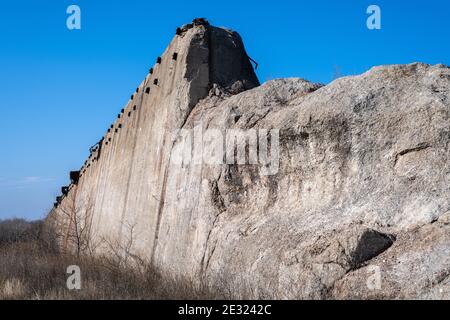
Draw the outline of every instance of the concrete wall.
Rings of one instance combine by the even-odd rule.
[[[159,226],[164,209],[166,194],[175,191],[167,189],[167,181],[170,152],[173,146],[175,134],[184,124],[192,109],[200,99],[204,98],[215,83],[224,88],[244,90],[259,85],[240,38],[237,33],[206,25],[186,26],[181,33],[175,36],[161,57],[161,63],[156,63],[153,67],[153,72],[142,81],[109,132],[105,134],[100,148],[93,152],[81,170],[81,176],[78,183],[72,185],[68,194],[48,216],[58,222],[57,227],[61,235],[61,244],[66,247],[71,245],[67,238],[74,238],[74,224],[80,224],[94,249],[98,252],[130,250],[148,261],[152,259],[158,239]],[[71,221],[70,215],[79,215],[77,222]]]
[[[395,298],[418,297],[441,292],[442,279],[449,277],[450,263],[450,171],[449,116],[450,68],[441,65],[433,66],[418,64],[378,67],[358,76],[340,78],[325,87],[297,78],[272,80],[256,88],[259,84],[237,33],[209,26],[200,25],[184,29],[175,37],[150,75],[142,82],[111,131],[105,135],[98,161],[94,152],[83,169],[81,178],[50,216],[56,220],[63,246],[71,247],[76,223],[70,223],[70,211],[82,215],[78,222],[87,235],[93,251],[141,258],[150,262],[166,276],[186,278],[222,291],[232,298],[280,298],[284,299],[350,297]],[[199,123],[205,129],[267,130],[274,128],[279,130],[279,170],[273,175],[261,175],[260,164],[178,165],[171,162],[177,148],[183,145],[176,137],[179,129],[195,129]],[[381,267],[383,284],[382,291],[368,292],[366,286],[369,267]],[[178,60],[171,59],[176,51]]]

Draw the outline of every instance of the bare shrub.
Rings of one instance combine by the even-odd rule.
[[[91,227],[93,208],[93,202],[90,197],[81,203],[77,202],[77,190],[76,187],[64,198],[64,200],[58,207],[54,218],[57,220],[52,221],[52,226],[55,227],[53,231],[56,239],[63,248],[73,252],[78,256],[93,251],[91,237]],[[58,228],[58,224],[65,226]]]
[[[16,242],[21,241],[28,241],[38,239],[40,235],[41,221],[30,222],[23,219],[12,219],[10,220],[0,220],[0,245],[3,244]]]

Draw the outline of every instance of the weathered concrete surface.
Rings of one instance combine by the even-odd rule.
[[[51,216],[61,217],[61,211],[73,197],[81,211],[89,211],[90,239],[95,250],[138,256],[152,264],[168,277],[179,277],[219,290],[225,297],[242,298],[322,299],[329,298],[450,298],[450,229],[448,214],[450,210],[450,69],[442,65],[415,64],[377,67],[360,76],[341,78],[326,86],[299,79],[279,79],[259,86],[238,34],[207,26],[195,26],[173,40],[152,75],[146,78],[114,127],[122,123],[122,128],[105,136],[112,139],[107,146],[103,145],[99,160],[91,163],[79,181]],[[194,130],[218,129],[225,136],[228,129],[250,130],[279,129],[279,167],[275,174],[264,175],[259,164],[178,164],[171,160],[183,145],[179,129]],[[381,287],[373,288],[366,284],[375,269],[380,271]],[[173,51],[178,53],[177,61],[172,60]],[[159,78],[157,86],[153,84],[154,78]],[[150,94],[143,93],[150,86]],[[60,228],[68,228],[65,221]]]
[[[199,100],[207,95],[213,82],[225,88],[236,88],[249,89],[260,85],[248,60],[239,34],[209,26],[197,26],[174,38],[162,56],[161,63],[154,66],[152,71],[140,85],[109,133],[105,134],[99,158],[97,152],[92,154],[86,165],[82,168],[82,176],[77,188],[72,188],[69,195],[59,208],[65,214],[55,212],[54,216],[63,216],[75,206],[79,212],[89,211],[89,221],[93,246],[118,248],[120,244],[133,240],[133,249],[146,256],[151,255],[159,226],[159,219],[163,210],[170,153],[172,146],[173,133],[183,126],[191,110]],[[218,58],[222,55],[229,59],[228,65]],[[127,239],[132,232],[135,239]],[[177,59],[173,59],[173,53],[177,53]],[[221,72],[217,74],[213,73],[214,69]],[[76,205],[71,204],[76,197]]]

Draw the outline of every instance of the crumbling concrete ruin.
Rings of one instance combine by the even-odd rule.
[[[91,150],[91,155],[80,170],[70,174],[71,185],[64,189],[48,219],[59,231],[62,248],[98,254],[130,255],[151,264],[167,277],[186,280],[223,293],[224,297],[241,298],[450,298],[450,118],[450,70],[447,66],[418,64],[377,67],[360,76],[341,78],[326,86],[295,78],[274,80],[260,85],[240,37],[236,32],[211,26],[205,19],[195,19],[192,23],[176,29],[176,35],[102,138]],[[279,168],[274,175],[261,175],[257,164],[175,164],[171,161],[181,143],[181,131],[199,128],[223,131],[232,130],[279,130]],[[368,281],[379,271],[380,285]]]

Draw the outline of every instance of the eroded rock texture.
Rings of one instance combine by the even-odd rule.
[[[63,212],[70,211],[71,205],[82,214],[91,251],[138,257],[152,264],[168,277],[181,278],[219,291],[224,297],[239,298],[323,299],[338,298],[450,298],[450,145],[450,69],[443,65],[432,66],[419,63],[376,67],[362,75],[341,78],[325,86],[294,78],[269,81],[260,87],[238,33],[206,25],[195,25],[178,32],[152,73],[141,84],[113,128],[118,128],[105,135],[100,154],[96,151],[83,168],[80,180],[50,215],[56,221],[65,245],[74,234],[74,226]],[[172,162],[186,143],[182,133],[199,131],[203,132],[214,129],[225,137],[229,130],[254,131],[268,136],[273,151],[275,140],[279,143],[279,156],[274,170],[267,174],[259,164]],[[367,285],[379,271],[380,286]],[[279,130],[278,137],[268,134],[272,129]],[[203,146],[211,142],[203,137]]]

